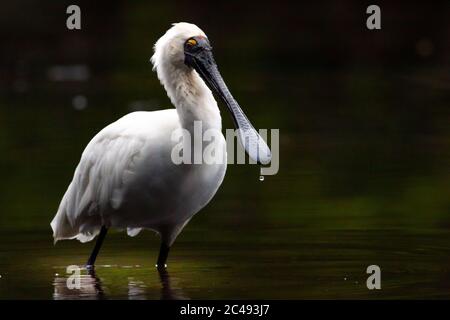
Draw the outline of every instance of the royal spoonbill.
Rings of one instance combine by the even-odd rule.
[[[154,230],[160,235],[161,245],[156,266],[160,268],[165,268],[169,249],[178,235],[193,216],[209,202],[221,184],[227,168],[225,139],[221,133],[221,118],[217,103],[210,89],[220,97],[230,111],[237,129],[240,141],[251,158],[263,164],[270,162],[271,155],[267,145],[252,126],[224,83],[213,57],[209,40],[203,31],[194,24],[176,23],[156,42],[151,62],[175,109],[171,109],[149,112],[134,112],[126,115],[101,130],[86,146],[71,182],[62,199],[51,225],[55,242],[64,239],[77,239],[83,243],[99,236],[87,263],[88,268],[93,265],[109,227],[127,230],[129,236],[136,236],[143,228]],[[173,130],[184,129],[197,139],[194,128],[197,121],[201,122],[202,133],[209,129],[219,130],[220,137],[209,142],[215,149],[223,152],[225,160],[214,163],[175,164],[171,155],[176,144],[172,137]]]

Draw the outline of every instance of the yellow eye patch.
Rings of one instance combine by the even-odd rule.
[[[190,39],[186,42],[189,44],[192,46],[193,46],[197,45],[197,41],[194,39]]]

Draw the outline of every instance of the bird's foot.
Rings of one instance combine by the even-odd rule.
[[[167,264],[155,264],[155,267],[159,270],[163,270],[167,269]]]
[[[89,275],[95,275],[95,265],[91,264],[86,264],[85,266],[86,270]]]
[[[93,264],[88,263],[88,264],[85,265],[85,268],[88,270],[94,270],[95,269],[95,265]]]

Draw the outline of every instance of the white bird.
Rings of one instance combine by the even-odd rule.
[[[153,230],[160,234],[161,246],[157,263],[158,268],[165,268],[169,249],[178,235],[193,216],[209,202],[222,183],[227,168],[225,139],[221,133],[219,138],[210,142],[216,150],[223,152],[225,160],[219,163],[175,164],[172,160],[171,154],[177,142],[172,139],[173,130],[185,129],[196,139],[202,139],[194,135],[194,121],[201,121],[202,133],[209,129],[221,130],[221,118],[217,103],[209,87],[221,97],[232,114],[235,124],[239,129],[239,137],[250,157],[266,165],[270,160],[270,151],[264,141],[256,132],[225,85],[212,56],[211,46],[204,32],[195,25],[187,23],[176,23],[156,42],[151,62],[175,109],[147,112],[134,112],[126,115],[103,129],[89,142],[82,155],[71,182],[51,223],[55,242],[64,239],[77,239],[82,242],[89,241],[99,234],[97,242],[86,266],[93,266],[108,228],[127,229],[129,236],[135,236],[144,228]]]

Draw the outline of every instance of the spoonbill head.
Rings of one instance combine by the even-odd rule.
[[[263,164],[270,162],[270,151],[264,141],[254,129],[223,81],[213,57],[210,43],[204,32],[195,25],[187,23],[176,23],[156,43],[151,61],[159,79],[175,108],[150,112],[134,112],[126,115],[102,129],[86,146],[71,182],[61,201],[57,212],[51,224],[55,241],[75,238],[83,242],[90,241],[98,235],[97,241],[86,266],[93,266],[109,227],[127,229],[129,236],[135,236],[144,228],[156,231],[161,237],[161,246],[157,262],[158,268],[164,268],[170,247],[189,220],[210,201],[222,183],[227,167],[225,138],[221,135],[207,144],[223,154],[223,161],[212,163],[174,163],[172,155],[179,142],[173,140],[172,134],[179,129],[189,132],[194,140],[199,139],[203,148],[205,143],[196,130],[195,122],[201,122],[201,134],[210,129],[221,130],[221,116],[211,89],[221,98],[231,113],[241,142],[250,157]]]

